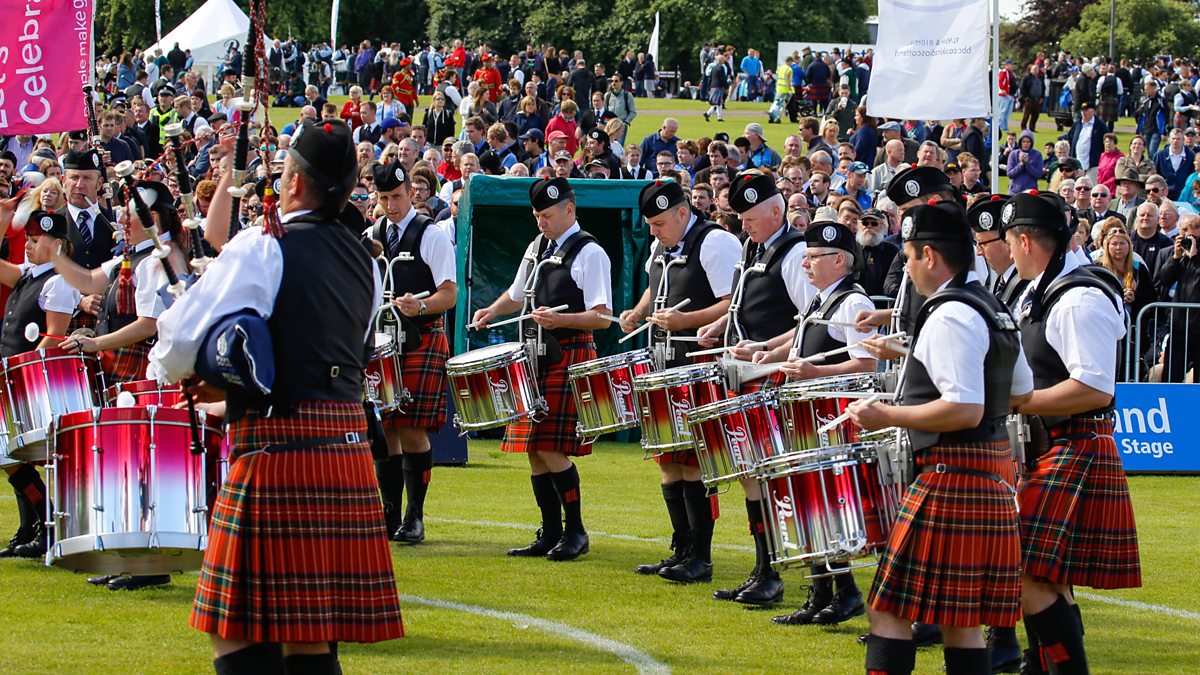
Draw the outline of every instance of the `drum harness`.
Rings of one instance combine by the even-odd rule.
[[[669,259],[661,252],[653,261],[662,267],[660,282],[653,300],[653,311],[666,309],[669,295],[669,274],[671,267],[676,265],[685,266],[688,260],[688,255],[677,255]],[[673,338],[670,330],[660,329],[650,329],[648,339],[654,359],[656,368],[660,370],[665,369],[675,356],[675,348],[671,345]]]

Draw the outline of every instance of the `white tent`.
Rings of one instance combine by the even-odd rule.
[[[250,25],[249,16],[232,0],[207,0],[203,5],[163,38],[161,43],[152,45],[144,51],[148,55],[153,55],[156,48],[162,48],[164,54],[168,53],[177,42],[183,50],[190,49],[194,60],[194,68],[204,74],[205,80],[211,82],[214,74],[223,61],[230,44],[236,42],[243,49]]]

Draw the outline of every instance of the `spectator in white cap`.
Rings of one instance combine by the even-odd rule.
[[[749,141],[750,145],[746,159],[746,168],[766,167],[776,171],[782,160],[778,152],[767,145],[762,126],[755,121],[746,125],[743,132],[743,137]]]

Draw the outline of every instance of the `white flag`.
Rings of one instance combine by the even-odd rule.
[[[155,18],[156,36],[157,44],[161,45],[162,41],[161,20],[161,0],[155,0]]]
[[[336,37],[337,31],[340,0],[333,0],[331,12],[330,45],[330,49],[337,50],[337,41]]]
[[[659,60],[659,39],[660,29],[659,12],[655,13],[655,25],[650,37],[647,53],[651,56],[656,68],[661,68],[662,66]]]
[[[926,120],[987,116],[991,110],[988,89],[989,0],[879,0],[879,28],[868,97],[868,113],[874,117]]]

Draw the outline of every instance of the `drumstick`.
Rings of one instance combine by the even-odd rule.
[[[817,435],[824,434],[845,421],[850,418],[850,413],[848,410],[820,427],[816,431]],[[881,398],[881,394],[876,394],[864,400],[862,405],[866,406],[878,402]]]
[[[417,300],[421,300],[429,297],[433,294],[428,291],[424,291],[413,296],[413,299]]]
[[[654,325],[653,323],[648,322],[631,332],[619,340],[618,343],[621,344],[629,340],[640,333]],[[669,311],[676,311],[689,304],[691,300],[689,299],[685,299],[669,309]]]
[[[531,314],[523,314],[488,325],[492,328],[510,324],[523,320],[531,316]],[[549,308],[550,311],[559,312],[568,309],[569,305],[564,304],[553,308]],[[477,323],[467,324],[467,328],[473,329],[478,327]]]
[[[840,322],[822,319],[810,319],[809,323],[829,326],[849,328],[856,328],[858,323],[850,322]]]
[[[803,362],[811,362],[824,360],[828,357],[848,352],[860,346],[856,344],[824,352],[800,359]],[[906,334],[903,332],[896,333],[880,337],[884,341],[888,341],[905,338]]]
[[[26,325],[24,332],[25,339],[29,342],[37,341],[38,337],[47,337],[59,340],[66,340],[66,337],[43,332],[40,332],[39,328],[36,323],[31,322]]]
[[[599,314],[600,318],[613,322],[621,323],[623,321],[618,317],[606,314]]]
[[[737,348],[735,345],[731,347],[723,347],[697,351],[687,353],[686,356],[691,357],[713,355],[718,354],[722,354]],[[769,345],[765,342],[752,342],[741,346],[744,348],[754,350],[766,349]]]

